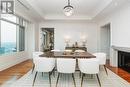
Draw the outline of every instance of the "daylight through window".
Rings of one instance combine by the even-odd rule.
[[[25,49],[25,29],[27,25],[27,23],[23,18],[13,15],[9,15],[1,14],[0,23],[0,54],[6,54],[15,52],[24,51]]]

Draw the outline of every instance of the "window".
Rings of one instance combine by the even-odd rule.
[[[16,53],[16,25],[9,23],[5,21],[1,21],[1,51],[2,53],[1,54],[5,53],[14,52],[15,51]]]
[[[1,16],[0,23],[0,54],[6,54],[15,52],[24,51],[25,49],[25,28],[27,23],[26,22],[23,18],[19,17],[18,17],[14,15],[10,16],[12,15],[6,15],[6,16],[2,14]]]

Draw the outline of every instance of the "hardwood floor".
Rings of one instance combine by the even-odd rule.
[[[18,79],[27,73],[32,67],[32,60],[29,60],[25,61],[10,68],[0,72],[0,85],[4,84],[5,82],[14,77],[18,77],[16,78]],[[127,72],[119,68],[113,67],[111,67],[107,62],[106,66],[111,70],[118,75],[123,78],[130,83],[130,73]]]
[[[32,61],[30,60],[26,60],[28,61],[25,61],[12,67],[0,72],[0,85],[4,84],[5,82],[14,77],[16,77],[18,79],[28,72],[32,67]]]
[[[107,62],[106,67],[112,71],[116,74],[123,78],[124,79],[128,82],[130,83],[130,73],[127,72],[120,68],[116,67],[114,67],[110,66],[109,61],[108,59]]]

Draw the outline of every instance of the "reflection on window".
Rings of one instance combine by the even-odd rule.
[[[25,39],[25,34],[24,36],[25,32],[25,27],[19,26],[19,51],[24,51],[25,47],[25,43],[24,45]]]
[[[25,25],[27,24],[25,20],[20,17],[20,18],[14,15],[13,16],[9,16],[5,15],[7,16],[1,16],[2,19],[0,21],[0,54],[4,54],[16,52],[23,51],[25,50]]]

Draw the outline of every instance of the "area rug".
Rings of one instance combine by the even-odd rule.
[[[42,73],[38,73],[34,86],[32,86],[33,80],[36,72],[31,73],[31,71],[30,71],[22,77],[20,79],[5,83],[5,84],[1,86],[3,87],[50,87],[49,82],[48,73],[44,73],[42,77]],[[130,83],[129,83],[114,73],[108,69],[107,68],[108,74],[107,76],[103,68],[102,67],[99,73],[99,77],[101,82],[101,87],[130,87]],[[58,83],[58,87],[74,87],[73,80],[71,75],[64,74],[62,75],[61,76]],[[96,76],[95,74],[92,78],[90,75],[86,75],[84,78],[83,85],[83,87],[100,87],[98,81],[96,77]],[[76,71],[74,75],[75,77],[76,83],[76,87],[81,87],[81,79],[79,75],[79,74],[78,70],[77,73]],[[51,76],[52,82],[52,87],[55,87],[56,83],[57,75],[57,71],[55,77],[53,75]]]

